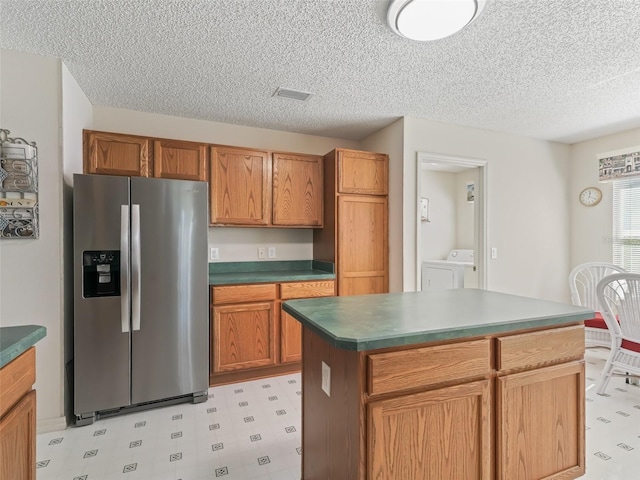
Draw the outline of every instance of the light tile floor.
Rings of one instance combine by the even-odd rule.
[[[94,425],[37,435],[37,480],[125,480],[129,479],[160,480],[193,480],[221,478],[225,480],[300,480],[300,446],[301,384],[299,374],[272,378],[212,388],[207,402],[198,405],[184,404],[98,420]],[[623,378],[612,378],[605,397],[595,394],[595,384],[606,360],[607,349],[589,349],[586,354],[587,366],[586,442],[587,473],[581,480],[630,480],[640,478],[640,387],[626,384]]]

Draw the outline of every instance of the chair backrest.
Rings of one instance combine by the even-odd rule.
[[[594,309],[592,310],[599,311],[600,309],[596,292],[596,288],[601,279],[611,274],[627,272],[622,268],[610,263],[600,262],[581,263],[570,272],[569,278],[569,282],[572,304]]]
[[[624,273],[618,273],[602,278],[597,287],[597,296],[602,308],[602,314],[609,329],[614,337],[622,338],[640,343],[640,274]]]

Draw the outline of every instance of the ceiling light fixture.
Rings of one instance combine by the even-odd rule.
[[[441,39],[449,36],[459,31],[474,20],[484,8],[486,0],[391,0],[387,16],[388,23],[393,31],[403,37],[418,41],[428,41]]]

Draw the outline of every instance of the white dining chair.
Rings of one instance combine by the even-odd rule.
[[[611,337],[601,312],[596,292],[596,288],[600,280],[606,276],[617,273],[625,273],[624,269],[613,264],[602,262],[591,262],[578,265],[571,272],[569,276],[569,282],[571,297],[573,304],[592,309],[596,312],[595,318],[584,322],[585,328],[585,347],[605,347],[609,348],[611,345]]]
[[[602,373],[597,393],[603,395],[610,380],[614,374],[632,377],[640,376],[640,274],[620,273],[607,276],[601,280],[597,286],[597,296],[602,309],[602,313],[612,337],[610,353]]]

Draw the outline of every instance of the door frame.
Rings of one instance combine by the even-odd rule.
[[[474,190],[474,200],[475,204],[474,213],[474,247],[478,277],[478,288],[486,290],[488,283],[488,234],[487,230],[488,220],[488,196],[487,192],[488,178],[488,161],[483,159],[448,155],[429,152],[418,152],[416,162],[416,196],[415,200],[416,210],[416,238],[415,253],[416,263],[415,268],[416,290],[421,291],[421,222],[420,201],[422,196],[421,187],[421,175],[422,165],[426,163],[435,163],[470,168],[478,168],[478,180]]]

